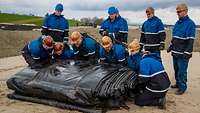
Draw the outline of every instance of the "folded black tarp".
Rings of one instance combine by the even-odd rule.
[[[106,108],[118,108],[124,106],[125,100],[128,94],[128,92],[134,89],[137,83],[136,78],[136,74],[128,68],[119,65],[107,64],[90,64],[89,62],[79,61],[63,61],[41,69],[31,69],[28,67],[15,74],[15,75],[7,81],[8,88],[14,90],[14,94],[9,94],[8,97],[11,98],[28,101],[45,104],[51,105],[63,108],[79,110],[85,112],[101,112],[95,109]]]

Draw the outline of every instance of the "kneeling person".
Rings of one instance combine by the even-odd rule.
[[[43,36],[45,37],[40,37],[36,39],[31,41],[24,47],[22,51],[22,55],[26,61],[32,69],[35,68],[40,68],[49,63],[50,63],[51,55],[52,55],[53,45],[53,40],[51,36]]]
[[[70,48],[66,43],[64,46],[64,44],[60,42],[56,42],[54,45],[53,52],[53,59],[64,59],[62,60],[67,59],[73,59],[74,57],[74,52],[72,48]]]
[[[102,39],[102,47],[100,47],[100,52],[99,50],[100,57],[100,61],[102,61],[108,63],[122,64],[126,64],[125,52],[125,48],[121,45],[117,44],[113,44],[111,38],[107,36],[104,36]]]
[[[128,51],[129,55],[127,60],[128,66],[128,67],[137,73],[139,73],[140,60],[141,61],[142,60],[142,56],[143,54],[140,50],[140,46],[139,41],[135,39],[136,40],[134,40],[130,43],[128,47]]]
[[[78,32],[74,31],[76,32],[73,32],[70,38],[70,41],[72,45],[74,52],[76,61],[77,60],[83,60],[88,61],[97,62],[98,58],[99,45],[97,41],[96,43],[96,40],[91,37],[87,35],[82,35]]]
[[[139,85],[140,85],[142,90],[140,95],[136,96],[135,100],[135,104],[137,105],[144,106],[159,106],[159,108],[164,109],[165,107],[165,101],[166,103],[165,96],[166,94],[170,85],[170,81],[168,76],[164,68],[159,55],[155,53],[147,53],[143,58],[140,63],[139,80]]]

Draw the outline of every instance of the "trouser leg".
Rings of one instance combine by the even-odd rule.
[[[178,69],[179,71],[178,62],[178,58],[177,57],[173,57],[173,62],[174,72],[176,83],[176,84],[178,87],[180,83],[178,75]]]
[[[178,86],[181,91],[185,91],[187,88],[187,71],[189,60],[190,59],[179,58],[178,61],[178,68],[179,66],[178,74],[179,78],[178,76],[180,83],[179,81],[179,85]]]
[[[145,89],[142,94],[141,94],[137,96],[136,96],[135,100],[135,104],[141,106],[156,106],[160,104],[159,101],[159,99],[165,97],[166,93],[167,92],[155,93]]]

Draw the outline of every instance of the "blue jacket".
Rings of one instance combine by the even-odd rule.
[[[42,34],[45,35],[49,35],[53,37],[54,41],[61,41],[61,43],[64,37],[68,37],[69,26],[67,18],[66,20],[63,15],[59,16],[56,16],[55,13],[52,14],[46,17],[43,23],[42,28]]]
[[[89,60],[89,58],[95,56],[93,57],[98,57],[99,45],[96,41],[97,40],[95,40],[91,37],[87,35],[87,36],[82,37],[82,41],[80,46],[78,48],[74,45],[73,44],[74,53],[76,58],[79,59]]]
[[[165,29],[164,31],[164,26],[162,22],[158,17],[154,16],[152,18],[148,19],[143,23],[141,31],[141,34],[140,43],[142,47],[143,45],[145,50],[155,52],[160,51],[160,49],[159,48],[161,43],[164,43],[166,36]]]
[[[63,51],[61,55],[60,56],[56,55],[54,55],[55,58],[66,59],[74,59],[75,55],[74,54],[74,50],[73,49],[69,49],[71,48],[67,46],[68,47],[65,46]]]
[[[101,26],[99,31],[101,35],[103,35],[103,31],[107,31],[109,35],[110,36],[114,38],[114,37],[112,36],[114,32],[115,37],[117,40],[121,40],[120,38],[124,38],[122,40],[125,39],[123,40],[127,40],[128,34],[128,25],[126,20],[120,16],[118,16],[112,23],[110,19],[111,18],[108,18],[102,22]]]
[[[103,47],[100,47],[99,56],[100,54],[100,60],[105,62],[108,63],[120,63],[125,61],[125,49],[122,45],[114,44],[113,45],[111,50],[108,54]]]
[[[42,38],[40,37],[36,39],[29,42],[28,45],[28,50],[31,56],[34,60],[44,60],[48,58],[51,58],[52,53],[52,49],[46,50],[43,48],[43,45]]]
[[[180,57],[188,58],[192,57],[193,45],[195,37],[196,27],[195,23],[187,16],[184,17],[179,19],[176,23],[173,29],[173,36],[170,47],[173,56]]]
[[[139,52],[134,55],[128,56],[127,63],[128,61],[128,67],[130,68],[137,73],[139,73],[140,60],[141,61],[142,60],[142,56],[143,56],[142,52]]]
[[[65,48],[63,51],[63,53],[61,55],[61,59],[72,59],[76,56],[74,54],[74,50]]]
[[[140,64],[139,78],[140,82],[141,83],[146,85],[146,89],[152,92],[166,92],[168,89],[170,85],[170,81],[166,72],[162,64],[161,59],[159,55],[155,53],[151,53],[146,55],[145,55],[141,61]]]

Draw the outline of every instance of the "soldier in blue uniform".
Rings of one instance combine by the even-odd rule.
[[[100,59],[100,61],[108,63],[121,64],[125,65],[126,63],[125,52],[125,48],[121,45],[117,44],[113,44],[111,38],[107,36],[104,36],[102,39],[102,47],[101,45],[99,53]]]
[[[50,63],[50,60],[52,56],[53,42],[53,40],[51,36],[42,36],[38,38],[29,42],[23,49],[22,51],[22,55],[31,68],[40,68],[44,66],[45,65]]]
[[[135,97],[135,104],[141,106],[159,106],[159,108],[164,109],[165,109],[165,105],[166,101],[165,96],[170,86],[170,81],[168,76],[165,70],[161,61],[160,55],[156,53],[149,53],[147,51],[140,62],[138,86],[141,88],[140,94]]]
[[[99,32],[102,36],[108,36],[112,38],[113,42],[115,42],[119,44],[121,44],[121,42],[123,42],[127,43],[128,31],[128,25],[126,20],[119,15],[119,12],[117,8],[112,6],[108,10],[109,17],[105,20],[102,22]]]
[[[57,4],[55,8],[55,12],[52,14],[46,17],[43,23],[42,27],[42,31],[41,31],[43,35],[50,35],[56,43],[57,42],[63,42],[65,38],[66,40],[68,39],[68,35],[69,29],[68,20],[63,16],[65,15],[61,15],[61,14],[63,10],[63,5],[61,4]]]
[[[146,10],[146,14],[148,19],[143,23],[141,31],[141,37],[140,39],[141,49],[144,49],[144,51],[149,51],[154,52],[160,54],[160,50],[163,50],[165,46],[165,45],[164,41],[165,43],[166,34],[164,28],[164,26],[162,22],[158,17],[154,15],[154,8],[150,7],[149,6]]]
[[[75,57],[75,59],[80,60],[90,61],[94,63],[97,63],[99,54],[99,43],[93,38],[86,34],[82,34],[76,31],[75,32],[74,31],[70,37],[70,41],[72,45],[74,51]]]
[[[196,27],[195,23],[191,20],[187,14],[188,10],[188,8],[186,4],[178,4],[176,8],[178,17],[179,19],[176,23],[173,29],[173,36],[170,47],[169,47],[167,51],[170,52],[170,50],[173,58],[173,62],[175,74],[176,84],[171,86],[173,88],[178,88],[176,94],[180,95],[184,93],[186,91],[187,87],[187,71],[189,60],[192,57],[193,45],[195,37]]]

